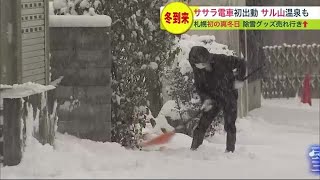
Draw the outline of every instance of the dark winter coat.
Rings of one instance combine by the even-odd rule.
[[[234,88],[234,84],[235,80],[243,81],[246,71],[246,65],[244,60],[240,58],[233,56],[229,56],[221,54],[214,54],[210,53],[207,49],[201,46],[193,46],[189,54],[189,61],[193,69],[194,74],[194,78],[196,89],[200,97],[202,102],[209,98],[219,102],[226,102],[231,94],[234,96],[237,92]],[[195,66],[196,63],[210,63],[213,71],[208,71],[205,69],[200,69]],[[237,69],[236,76],[232,70]]]

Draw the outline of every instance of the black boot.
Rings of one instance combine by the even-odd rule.
[[[194,131],[192,143],[191,148],[191,150],[195,150],[203,143],[204,135],[205,137],[205,132],[203,132],[198,128],[197,127]]]
[[[226,152],[234,152],[235,150],[236,137],[236,133],[227,132],[226,148]]]

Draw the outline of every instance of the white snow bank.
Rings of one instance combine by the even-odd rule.
[[[56,88],[55,87],[55,86],[50,85],[44,86],[46,85],[36,84],[38,83],[26,82],[28,83],[20,84],[8,85],[4,85],[0,84],[0,97],[3,98],[19,98],[26,97],[32,95],[37,94],[48,91]]]
[[[157,117],[156,119],[155,117],[156,122],[156,126],[154,128],[156,132],[160,132],[161,131],[161,127],[162,128],[166,129],[166,131],[172,131],[175,129],[170,125],[168,124],[167,120],[164,115],[159,114]]]
[[[320,109],[319,107],[320,103],[320,99],[313,99],[311,100],[312,104],[312,106],[311,106],[308,104],[301,103],[301,101],[299,97],[297,98],[281,99],[262,99],[262,104],[263,106],[272,107],[277,107],[281,108],[290,109],[304,110],[309,112],[313,111],[311,112],[317,111],[318,113]]]
[[[156,135],[162,134],[163,133],[161,129],[165,129],[167,131],[172,131],[175,129],[170,125],[168,124],[167,120],[163,115],[159,113],[159,114],[155,119],[151,113],[151,111],[149,111],[149,115],[146,118],[147,123],[146,128],[143,129],[143,134]],[[152,118],[155,122],[155,126],[153,128],[152,125],[150,122]]]
[[[55,0],[52,2],[48,2],[54,6],[51,6],[55,9],[59,9],[63,8],[67,6],[67,1],[65,0]]]
[[[180,119],[180,115],[178,110],[177,107],[176,102],[174,100],[170,100],[166,102],[161,109],[159,113],[159,115],[171,117],[169,118],[172,118],[172,120],[176,120]]]
[[[312,107],[307,104],[300,103],[300,99],[296,98],[291,98],[289,99],[280,99],[266,100],[262,100],[262,109],[252,111],[251,113],[260,118],[267,119],[269,123],[280,126],[289,126],[293,128],[305,129],[307,131],[314,133],[319,134],[320,128],[320,116],[319,112],[320,110],[319,103],[320,99],[312,99]],[[269,113],[276,111],[278,113]],[[276,110],[281,108],[281,111]]]
[[[105,15],[86,16],[82,15],[50,15],[49,18],[49,23],[50,27],[107,27],[111,26],[112,21],[110,17]]]
[[[295,109],[283,106],[272,109],[264,106],[250,113],[249,117],[237,120],[237,141],[236,152],[232,154],[224,153],[225,147],[225,133],[218,134],[211,138],[210,143],[205,141],[203,145],[196,151],[190,151],[191,138],[182,134],[176,134],[170,142],[166,144],[167,150],[146,152],[128,150],[115,143],[102,143],[78,139],[73,136],[58,134],[54,148],[50,146],[41,144],[33,140],[34,146],[27,146],[21,163],[17,166],[1,168],[1,179],[13,178],[17,179],[22,178],[41,179],[48,178],[97,179],[115,178],[128,179],[147,179],[151,178],[162,179],[247,179],[319,179],[319,176],[312,175],[309,171],[308,151],[309,145],[319,143],[319,130],[317,133],[308,127],[294,127],[294,121],[319,121],[317,114],[308,112],[303,109]],[[265,115],[278,113],[288,109],[286,118],[295,120],[288,121],[282,116],[275,116],[271,119]],[[287,99],[266,102],[271,106],[277,102],[285,105]],[[304,118],[295,117],[294,111],[304,114]],[[281,126],[272,121],[283,122]]]
[[[184,112],[184,111],[188,109],[185,105],[181,104],[180,105],[180,111],[183,112],[180,116],[180,113],[177,104],[175,100],[168,100],[163,106],[160,111],[159,114],[164,116],[172,118],[170,119],[173,120],[177,120],[188,119],[190,118],[188,114]],[[197,101],[193,99],[190,101],[195,102]]]
[[[234,51],[228,49],[228,46],[216,42],[215,40],[215,36],[211,35],[202,36],[196,35],[191,35],[183,34],[179,42],[177,42],[177,46],[181,48],[181,52],[179,54],[176,59],[176,62],[179,63],[179,67],[181,68],[181,73],[184,74],[188,72],[192,72],[192,69],[189,63],[188,59],[189,53],[192,47],[195,46],[203,46],[208,49],[210,53],[219,54],[233,55]]]

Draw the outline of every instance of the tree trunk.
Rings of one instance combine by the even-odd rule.
[[[162,86],[160,82],[159,78],[156,71],[150,70],[149,71],[148,69],[146,79],[147,77],[147,90],[148,94],[147,99],[149,102],[149,108],[151,111],[153,116],[156,117],[157,117],[162,107],[162,99],[161,94]]]

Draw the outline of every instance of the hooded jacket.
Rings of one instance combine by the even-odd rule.
[[[193,46],[189,54],[189,61],[193,69],[194,75],[195,86],[198,93],[202,102],[207,99],[214,99],[220,102],[226,102],[226,101],[230,95],[234,95],[238,96],[237,92],[234,88],[234,84],[235,80],[243,81],[245,76],[246,70],[246,64],[244,60],[240,58],[233,56],[229,56],[222,54],[214,54],[210,53],[205,47],[199,46]],[[194,65],[198,63],[209,63],[213,70],[209,71],[205,69],[199,69]],[[236,73],[234,73],[233,69],[236,69]]]

